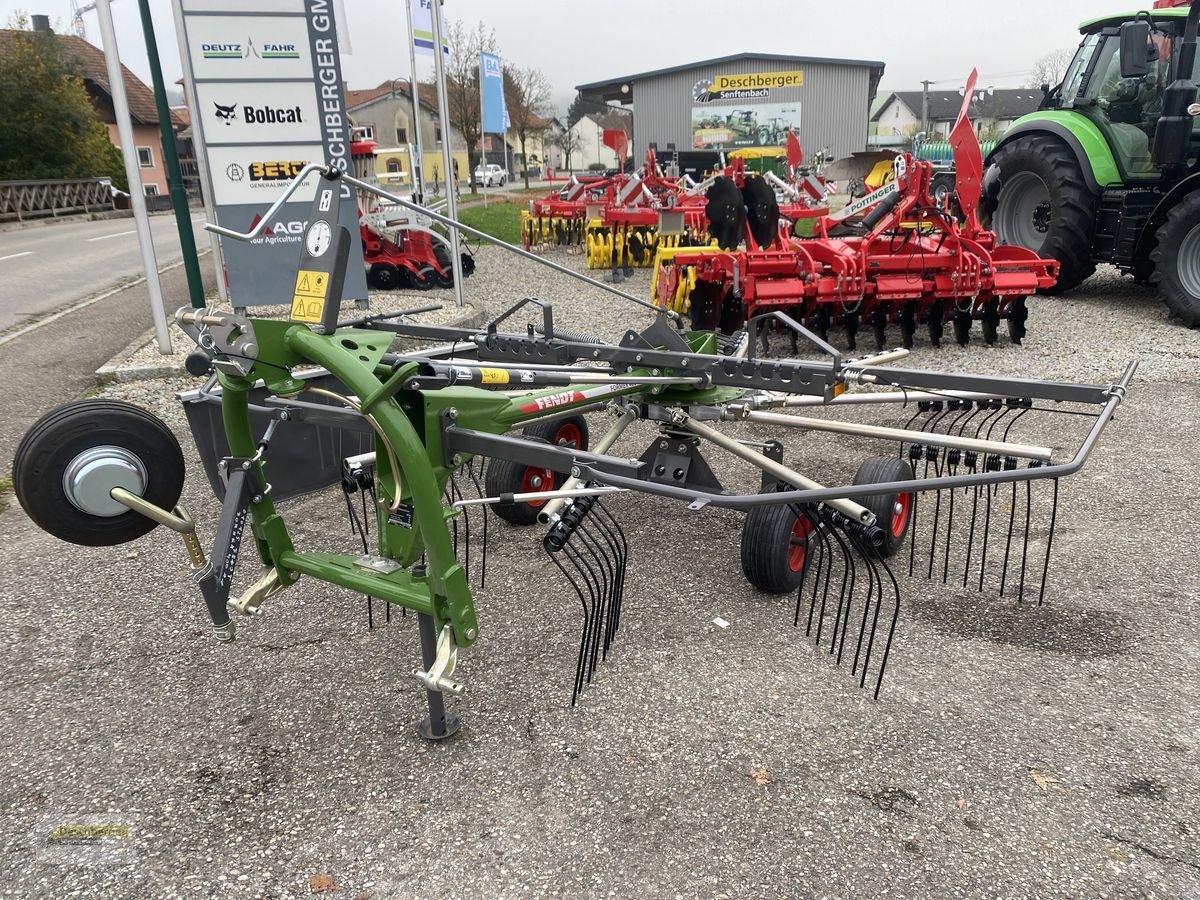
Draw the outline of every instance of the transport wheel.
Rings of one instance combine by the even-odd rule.
[[[378,290],[396,290],[400,285],[400,279],[399,272],[396,266],[390,263],[375,263],[369,269],[367,278],[369,285]]]
[[[121,401],[85,400],[66,404],[42,416],[20,440],[13,462],[13,487],[18,501],[36,525],[59,539],[84,546],[111,546],[131,541],[151,531],[156,523],[112,499],[109,491],[119,486],[168,511],[173,510],[183,489],[184,461],[180,445],[166,424],[146,410]]]
[[[902,546],[911,522],[914,496],[912,492],[871,495],[856,501],[876,515],[877,525],[884,531],[884,542],[881,552],[886,558],[894,555]],[[864,461],[855,476],[852,483],[858,485],[913,480],[914,474],[908,461],[893,457],[871,457]]]
[[[1062,264],[1057,284],[1049,293],[1062,293],[1076,287],[1094,272],[1095,266],[1090,257],[1095,211],[1095,199],[1084,180],[1080,166],[1073,153],[1060,140],[1044,135],[1031,135],[1018,138],[1000,149],[993,160],[1001,171],[1001,188],[991,223],[1000,243],[1026,247],[1044,258],[1054,258]]]
[[[753,508],[748,512],[743,526],[740,553],[743,572],[747,580],[757,589],[770,594],[786,594],[797,590],[802,583],[808,562],[813,532],[813,524],[806,516],[797,514],[795,507],[788,504]],[[784,485],[778,484],[770,491],[790,489]]]
[[[497,496],[507,493],[528,493],[555,489],[564,482],[566,477],[549,469],[533,466],[526,466],[511,460],[492,458],[488,463],[485,479],[485,489],[488,496]],[[582,416],[572,416],[564,419],[530,425],[522,431],[525,437],[540,442],[586,450],[589,436],[586,422]],[[532,501],[525,503],[494,503],[491,508],[500,518],[514,525],[531,525],[537,521],[537,514],[546,501]]]
[[[1156,266],[1150,280],[1158,289],[1172,316],[1190,328],[1200,327],[1200,192],[1194,192],[1169,211],[1166,222],[1157,231],[1157,244],[1150,257]]]

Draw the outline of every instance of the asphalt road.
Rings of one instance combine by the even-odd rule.
[[[230,647],[212,643],[178,540],[161,528],[136,543],[104,550],[62,544],[34,528],[18,508],[0,514],[0,722],[0,896],[181,897],[570,897],[1190,898],[1200,896],[1200,566],[1192,527],[1200,501],[1195,472],[1200,416],[1200,334],[1173,327],[1148,293],[1108,275],[1065,297],[1034,300],[1026,346],[916,348],[912,366],[1109,383],[1130,356],[1143,361],[1128,400],[1082,473],[1063,482],[1051,586],[1045,607],[904,577],[899,633],[878,703],[792,626],[794,598],[772,598],[748,588],[737,561],[740,516],[633,496],[611,500],[633,553],[618,639],[577,708],[567,705],[580,629],[579,603],[541,551],[539,530],[493,525],[486,589],[476,589],[482,638],[459,658],[464,730],[452,743],[429,746],[414,735],[424,700],[408,674],[419,655],[413,619],[396,616],[368,631],[363,598],[305,579],[267,604]],[[559,324],[611,336],[643,319],[605,295],[555,289],[527,268],[503,269],[485,254],[473,290],[494,298],[495,310],[522,293],[555,298]],[[179,432],[191,472],[184,496],[208,539],[218,514],[172,391],[192,384],[184,380],[113,386],[105,392],[152,408]],[[351,551],[353,545],[340,492],[328,492],[285,506],[298,549]],[[842,484],[875,447],[867,441],[788,437],[788,463]],[[1072,421],[1031,417],[1020,439],[1071,448]],[[69,825],[111,825],[99,848],[50,840]],[[634,457],[653,437],[652,427],[636,424],[621,445]],[[715,456],[717,475],[744,488],[752,475]],[[246,546],[238,584],[255,576]],[[898,410],[878,420],[902,425]]]
[[[85,297],[100,294],[144,274],[133,218],[119,218],[94,221],[72,222],[0,232],[0,283],[5,287],[0,293],[0,334]],[[149,217],[158,265],[162,267],[181,258],[175,220],[172,215],[157,215]],[[203,216],[193,210],[193,222],[198,227],[203,221]],[[202,250],[208,244],[201,232],[196,238]]]

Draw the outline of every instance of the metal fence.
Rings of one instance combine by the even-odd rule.
[[[14,219],[21,221],[27,218],[114,209],[114,199],[109,182],[96,178],[46,181],[0,181],[0,221]]]

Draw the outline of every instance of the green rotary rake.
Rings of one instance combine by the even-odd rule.
[[[379,191],[338,172],[309,165],[279,204],[307,177],[319,178],[288,320],[249,318],[218,310],[180,310],[175,319],[198,345],[187,367],[206,384],[181,396],[210,482],[221,504],[214,542],[206,553],[181,498],[184,475],[180,445],[165,423],[137,407],[102,399],[72,403],[46,414],[25,436],[14,459],[15,493],[34,522],[60,539],[93,546],[119,545],[162,525],[180,533],[216,639],[233,642],[237,618],[256,615],[272,597],[313,578],[417,614],[423,662],[413,673],[430,706],[420,733],[439,740],[459,729],[444,696],[464,694],[455,672],[458,654],[486,637],[472,584],[485,582],[489,519],[545,529],[542,546],[564,579],[568,607],[577,605],[582,620],[570,701],[573,705],[614,647],[625,610],[626,573],[634,548],[620,522],[628,494],[646,493],[678,501],[694,513],[713,507],[743,512],[741,555],[745,577],[762,592],[795,595],[792,623],[877,697],[892,653],[901,607],[900,574],[939,579],[1042,604],[1058,519],[1058,480],[1080,471],[1126,393],[1135,365],[1111,384],[1075,384],[899,368],[906,350],[852,360],[781,312],[753,320],[735,335],[685,329],[667,310],[614,344],[557,328],[550,302],[523,299],[482,330],[426,326],[379,315],[339,323],[337,302],[348,259],[349,235],[334,224],[342,183]],[[289,499],[340,484],[362,548],[352,553],[317,552],[300,547],[287,521]],[[803,447],[780,434],[817,433],[872,440],[887,450],[864,461],[850,484],[831,485],[788,462],[804,458]],[[813,351],[812,359],[758,357],[756,336],[769,324],[793,333]],[[758,490],[738,493],[722,482],[705,456],[718,453],[756,478]],[[246,525],[262,572],[247,588],[233,591]],[[657,432],[649,447],[621,450],[633,422],[651,423]],[[509,249],[645,307],[650,304],[516,248]],[[900,428],[856,421],[863,410],[901,410]],[[602,436],[592,441],[584,413],[609,418]],[[435,346],[403,353],[392,350],[397,335]],[[750,441],[750,428],[770,432]]]

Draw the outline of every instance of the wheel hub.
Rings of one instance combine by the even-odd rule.
[[[1200,223],[1186,235],[1180,245],[1177,264],[1180,284],[1186,289],[1191,296],[1200,298]]]
[[[78,509],[87,514],[100,517],[116,517],[128,511],[128,507],[112,499],[111,492],[117,486],[139,496],[144,495],[148,480],[145,466],[139,458],[125,448],[104,444],[80,453],[67,465],[63,475],[63,489],[68,500]]]

